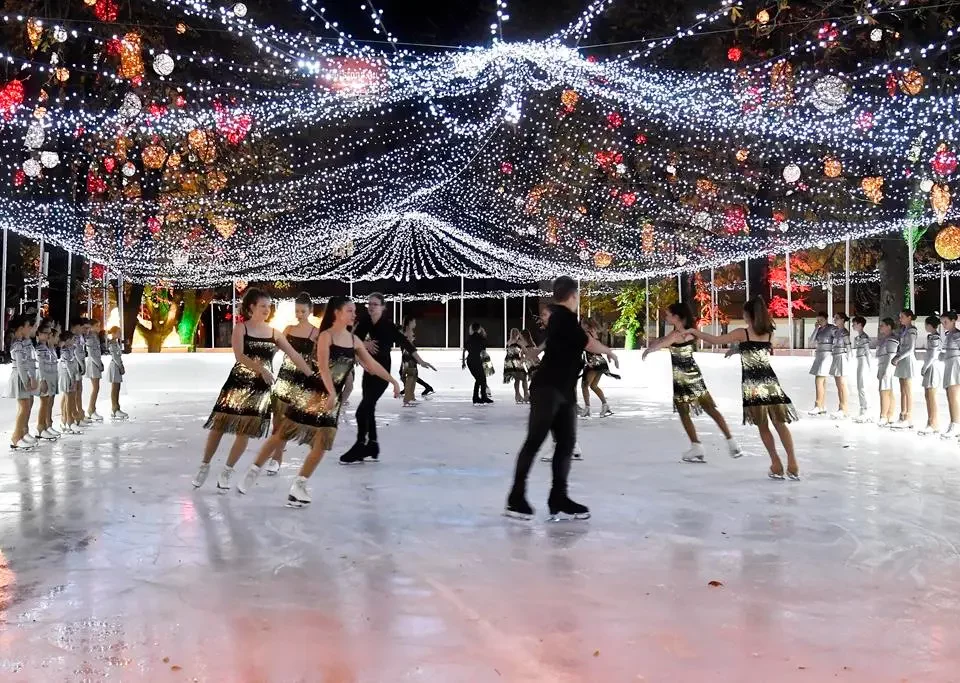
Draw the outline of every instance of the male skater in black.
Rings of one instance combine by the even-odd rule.
[[[563,275],[555,280],[553,286],[553,303],[550,308],[543,359],[533,376],[530,391],[530,413],[527,437],[517,457],[513,486],[509,494],[505,511],[506,516],[528,519],[533,517],[534,511],[526,500],[526,483],[532,463],[547,434],[552,432],[556,445],[552,463],[553,485],[547,502],[552,521],[564,518],[586,519],[590,517],[588,508],[568,498],[567,481],[576,440],[577,407],[575,387],[582,368],[584,351],[605,355],[618,367],[618,359],[612,351],[584,331],[577,319],[579,298],[577,282]]]
[[[391,368],[391,348],[396,344],[412,355],[420,366],[436,370],[433,366],[421,359],[416,349],[391,320],[383,316],[385,305],[383,294],[378,293],[369,294],[367,302],[367,313],[355,326],[354,333],[365,345],[370,354],[389,372]],[[362,399],[356,412],[358,431],[357,442],[339,458],[341,464],[362,463],[366,457],[378,462],[379,454],[375,417],[376,404],[388,386],[387,382],[365,371],[362,381]]]

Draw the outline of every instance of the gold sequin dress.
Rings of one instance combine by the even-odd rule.
[[[524,356],[522,347],[515,342],[507,345],[506,350],[503,372],[503,382],[506,384],[516,380],[521,380],[527,377],[528,373],[524,361]]]
[[[286,356],[278,372],[276,381],[273,386],[273,394],[275,401],[274,409],[276,417],[280,418],[284,416],[288,406],[302,400],[304,392],[309,391],[311,386],[309,378],[298,369],[290,357]],[[310,337],[305,338],[289,334],[285,335],[292,348],[300,355],[313,371],[317,372],[316,357],[316,335],[315,330]]]
[[[800,418],[790,399],[783,390],[771,366],[772,345],[770,341],[748,340],[738,343],[742,364],[743,420],[743,424],[764,424],[768,418],[773,423],[781,424],[795,422]]]
[[[204,427],[210,430],[259,438],[265,438],[269,433],[272,409],[271,387],[259,373],[238,362],[233,366],[207,422]],[[272,360],[276,350],[275,337],[265,338],[254,337],[247,334],[245,328],[243,343],[244,354],[253,360],[261,363],[268,369],[272,368]]]
[[[329,368],[336,395],[324,405],[327,393],[319,373],[306,379],[308,387],[298,395],[298,399],[287,406],[281,430],[284,440],[296,440],[301,444],[321,446],[324,450],[331,450],[335,439],[341,405],[340,399],[346,379],[353,369],[355,361],[355,349],[330,344]]]
[[[706,387],[699,367],[694,357],[695,339],[690,341],[674,344],[669,347],[673,378],[673,397],[674,411],[680,413],[687,413],[691,412],[695,415],[701,414],[705,408],[713,408],[715,403]]]

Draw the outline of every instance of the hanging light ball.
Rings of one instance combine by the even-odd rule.
[[[142,102],[139,96],[131,92],[125,95],[122,103],[119,109],[119,113],[126,118],[134,118],[139,115],[142,110]]]
[[[59,164],[60,160],[58,153],[51,151],[43,151],[40,156],[40,162],[43,167],[48,168],[55,168]]]
[[[154,58],[153,67],[154,71],[159,75],[164,76],[168,76],[173,72],[175,64],[173,59],[168,53],[160,53]]]
[[[176,32],[180,35],[181,35],[185,34],[187,30],[187,26],[186,24],[182,22],[178,22],[176,26]]]
[[[246,4],[239,2],[233,5],[232,10],[233,14],[238,17],[241,18],[246,16],[248,10]]]
[[[920,184],[920,189],[925,193],[929,193],[932,189],[934,182],[930,179],[924,179]]]
[[[912,96],[918,95],[923,89],[925,81],[924,77],[917,69],[909,69],[903,73],[900,83],[901,89],[908,94]]]
[[[838,178],[842,173],[842,163],[837,159],[833,157],[827,157],[824,162],[824,175],[829,178]]]
[[[65,83],[70,77],[70,71],[66,68],[60,67],[55,70],[55,76],[57,80],[61,83]]]
[[[145,167],[152,169],[158,169],[162,167],[165,162],[167,157],[166,150],[162,147],[158,145],[150,145],[143,150],[142,157]]]
[[[31,158],[23,162],[22,168],[26,176],[33,178],[37,177],[41,174],[42,168],[40,162],[35,159]]]
[[[771,18],[769,12],[765,9],[758,11],[756,17],[757,24],[764,25],[768,24]]]
[[[35,120],[30,123],[24,141],[25,146],[29,149],[38,149],[43,145],[45,138],[45,132],[42,123]]]
[[[57,26],[53,30],[53,37],[56,42],[61,43],[65,42],[68,38],[68,33],[63,27]]]
[[[797,182],[801,176],[801,168],[796,164],[791,163],[785,167],[782,174],[785,181],[791,184]]]
[[[881,42],[883,35],[883,31],[879,28],[873,28],[870,33],[870,37],[871,41],[876,42]]]
[[[940,143],[934,156],[931,160],[931,167],[934,172],[942,176],[947,176],[952,174],[957,170],[958,160],[956,154],[944,143]]]
[[[735,63],[739,62],[742,58],[743,54],[742,47],[734,46],[729,48],[727,52],[727,56],[728,60]]]
[[[748,159],[749,155],[749,149],[745,148],[741,148],[737,150],[735,157],[737,161],[743,163]]]
[[[579,255],[578,255],[581,261],[585,261],[589,260],[590,256],[590,254],[588,250],[584,248],[580,250]]]
[[[960,258],[960,227],[949,225],[939,231],[935,239],[935,249],[938,255],[945,260],[951,261]]]
[[[811,96],[812,103],[817,110],[825,114],[833,114],[840,110],[846,103],[850,92],[850,87],[847,82],[837,76],[829,75],[817,80],[814,84]]]
[[[597,268],[605,269],[611,265],[613,258],[612,254],[603,251],[594,253],[594,263]]]
[[[123,164],[122,171],[123,175],[129,178],[136,174],[136,167],[133,163],[129,161]]]

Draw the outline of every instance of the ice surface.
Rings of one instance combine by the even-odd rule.
[[[550,467],[538,462],[531,476],[531,502],[541,509],[528,525],[499,516],[528,412],[494,376],[496,406],[474,408],[457,352],[424,352],[441,370],[424,374],[439,393],[413,410],[385,398],[380,404],[382,464],[343,469],[330,457],[311,480],[314,502],[309,510],[287,510],[282,501],[305,448],[292,446],[280,477],[262,478],[251,495],[217,495],[212,481],[227,454],[224,443],[207,486],[195,493],[190,485],[205,434],[201,428],[232,359],[222,354],[130,356],[123,401],[130,423],[100,426],[32,453],[0,457],[0,681],[429,682],[445,683],[619,681],[715,683],[960,682],[960,445],[810,417],[794,427],[804,482],[770,482],[756,429],[740,426],[739,361],[702,353],[699,359],[712,392],[752,457],[731,461],[710,419],[696,419],[708,452],[707,465],[683,465],[677,460],[687,444],[670,406],[669,357],[625,355],[622,381],[603,380],[616,416],[579,422],[585,462],[573,464],[572,496],[592,507],[592,521],[551,525],[542,520]],[[776,357],[774,366],[800,409],[813,403],[807,358]],[[352,443],[353,424],[343,426],[333,456]],[[13,401],[0,404],[0,421],[12,424]],[[918,389],[916,419],[923,417]]]

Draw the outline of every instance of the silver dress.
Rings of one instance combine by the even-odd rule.
[[[880,383],[879,390],[892,390],[894,382],[895,369],[891,362],[896,355],[900,344],[899,339],[895,333],[889,336],[878,340],[877,352],[878,366],[877,376]]]
[[[85,374],[88,379],[101,379],[104,369],[103,356],[98,334],[92,333],[85,339],[85,350],[86,354],[85,363]]]
[[[924,361],[921,369],[922,385],[924,389],[939,389],[943,381],[943,365],[940,360],[940,356],[942,347],[942,339],[938,333],[928,334],[926,341],[926,351]]]
[[[8,396],[17,399],[31,399],[36,393],[28,388],[31,380],[37,377],[37,365],[33,345],[29,340],[16,339],[11,342],[10,353],[12,368],[8,388]]]
[[[125,370],[122,359],[122,350],[119,341],[115,340],[109,340],[107,344],[107,349],[110,356],[110,363],[107,369],[107,381],[116,384],[122,383]]]
[[[815,329],[810,339],[810,344],[815,346],[815,353],[813,362],[809,374],[820,377],[825,377],[830,375],[830,367],[832,358],[834,331],[837,329],[831,323],[823,327]]]
[[[58,359],[55,351],[44,343],[37,345],[37,353],[39,376],[40,381],[46,385],[45,388],[42,384],[39,388],[39,396],[46,397],[52,397],[57,395],[59,383],[58,380]]]
[[[74,373],[78,380],[81,379],[85,372],[86,356],[86,338],[81,335],[77,335],[74,340],[73,347],[74,352],[73,357],[76,368],[75,373]]]
[[[918,333],[916,327],[911,325],[901,329],[899,334],[900,342],[899,350],[895,357],[897,363],[894,376],[899,379],[907,379],[915,377],[917,373],[915,353]]]
[[[59,361],[58,371],[59,393],[69,393],[74,391],[76,384],[79,379],[78,369],[78,365],[76,361],[76,348],[74,344],[69,344],[61,347],[61,353]]]
[[[943,340],[943,348],[942,359],[944,363],[943,376],[943,384],[944,388],[957,385],[960,385],[960,330],[955,330],[945,333]]]
[[[849,363],[851,350],[850,339],[850,334],[848,330],[838,327],[834,327],[832,350],[832,359],[829,374],[832,377],[845,377],[847,373],[847,364]]]
[[[865,332],[860,332],[853,341],[854,348],[857,361],[857,389],[860,408],[862,413],[867,411],[869,407],[869,403],[867,389],[867,380],[870,375],[871,366],[870,357],[870,336]]]

